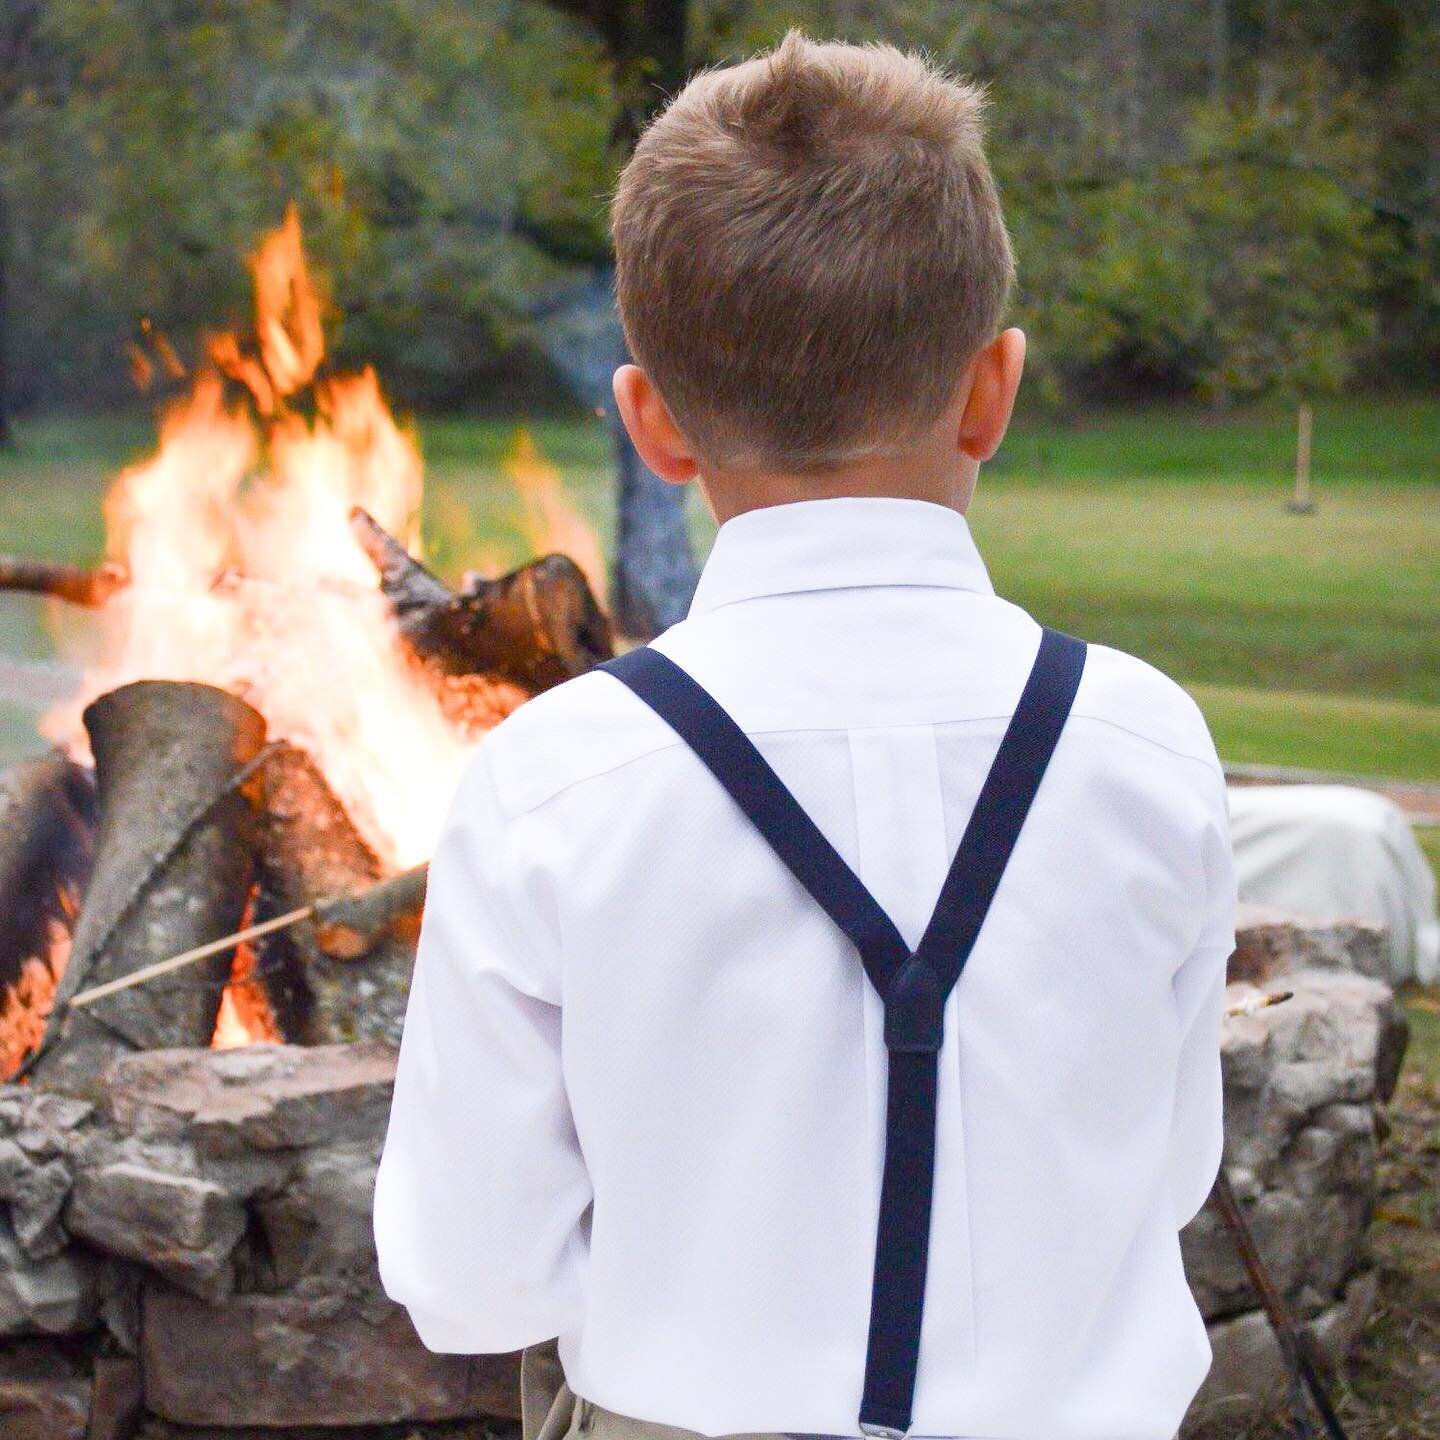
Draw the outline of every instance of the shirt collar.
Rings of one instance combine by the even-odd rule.
[[[739,600],[804,591],[877,586],[935,586],[991,594],[995,592],[966,520],[958,511],[934,502],[900,497],[837,497],[787,503],[748,511],[729,519],[719,528],[689,609],[691,617]]]

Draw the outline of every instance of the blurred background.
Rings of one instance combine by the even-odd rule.
[[[574,554],[630,632],[641,637],[679,616],[714,526],[697,502],[653,484],[614,432],[606,382],[620,348],[611,303],[605,200],[644,119],[697,67],[739,57],[799,24],[815,36],[915,45],[990,86],[990,149],[1019,259],[1013,319],[1030,333],[1029,373],[1010,439],[984,475],[971,518],[997,587],[1045,621],[1140,654],[1184,682],[1203,707],[1234,780],[1341,780],[1394,801],[1434,867],[1440,852],[1440,0],[1206,0],[1159,6],[1119,0],[771,4],[753,0],[4,0],[0,5],[0,552],[91,567],[108,551],[103,501],[119,473],[157,450],[156,416],[185,398],[223,333],[251,334],[256,251],[294,205],[314,277],[330,375],[373,369],[425,465],[416,544],[445,579],[517,565],[548,545]],[[1403,986],[1413,1037],[1406,1071],[1407,1149],[1393,1157],[1376,1232],[1391,1278],[1346,1401],[1374,1435],[1420,1436],[1437,1417],[1435,1329],[1440,986]],[[0,597],[0,764],[44,750],[41,721],[76,692],[90,620],[56,601]]]
[[[429,556],[451,574],[485,553],[518,561],[527,543],[502,468],[523,422],[610,546],[616,459],[603,418],[610,350],[605,197],[640,123],[687,71],[772,42],[786,28],[920,46],[991,85],[990,146],[1020,261],[1013,319],[1031,334],[1030,369],[1014,433],[988,475],[974,519],[999,586],[1053,622],[1139,652],[1195,687],[1229,759],[1440,780],[1440,524],[1435,503],[1440,471],[1440,5],[1389,1],[1228,0],[1156,8],[1131,0],[783,5],[725,0],[459,4],[428,0],[8,0],[0,13],[0,358],[0,546],[71,560],[93,558],[103,543],[96,497],[119,465],[153,442],[153,412],[216,329],[243,325],[252,299],[245,258],[294,201],[323,292],[330,359],[342,370],[373,363],[396,406],[416,415],[429,478],[425,522]],[[1310,405],[1312,514],[1291,514],[1301,405]],[[49,645],[12,606],[0,621],[0,652],[35,657]],[[689,520],[701,555],[709,527],[696,506]]]

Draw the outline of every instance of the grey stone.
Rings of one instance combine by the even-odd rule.
[[[25,1255],[9,1222],[0,1214],[0,1336],[33,1333],[56,1334],[80,1333],[90,1328],[97,1318],[101,1294],[100,1265],[91,1257],[75,1250],[37,1260]]]
[[[1294,971],[1283,982],[1294,998],[1248,1015],[1227,1019],[1222,1035],[1227,1173],[1271,1278],[1292,1303],[1330,1304],[1360,1260],[1375,1189],[1378,1152],[1376,1113],[1386,1076],[1380,1057],[1396,1005],[1388,985],[1339,969]],[[1230,1316],[1257,1303],[1226,1228],[1213,1208],[1205,1207],[1181,1233],[1182,1254],[1196,1300],[1207,1320]]]
[[[140,1136],[185,1136],[198,1150],[219,1156],[250,1148],[264,1152],[325,1144],[380,1143],[389,1109],[396,1054],[394,1048],[378,1041],[354,1045],[301,1046],[255,1045],[228,1051],[183,1050],[142,1052],[118,1062],[111,1070],[111,1105],[116,1122],[124,1129]]]
[[[1316,924],[1300,918],[1244,904],[1237,909],[1236,926],[1237,947],[1228,964],[1229,978],[1263,985],[1281,975],[1308,969],[1348,971],[1389,983],[1384,927],[1353,921]]]
[[[1213,1354],[1211,1366],[1188,1412],[1181,1433],[1183,1437],[1202,1424],[1212,1425],[1232,1416],[1251,1425],[1284,1405],[1288,1390],[1287,1372],[1279,1345],[1264,1311],[1255,1308],[1207,1327]],[[1377,1273],[1366,1270],[1352,1277],[1342,1297],[1306,1322],[1322,1358],[1335,1368],[1341,1364],[1374,1307],[1377,1289]]]
[[[70,1232],[115,1255],[139,1261],[198,1294],[216,1299],[233,1288],[233,1268],[229,1259],[246,1226],[244,1207],[236,1197],[207,1178],[167,1171],[122,1159],[93,1169],[82,1169],[76,1178],[64,1219]]]
[[[284,1288],[313,1275],[367,1279],[375,1291],[379,1289],[373,1238],[373,1200],[377,1161],[371,1148],[315,1150],[304,1155],[282,1192],[256,1200],[253,1208],[266,1243],[275,1288]]]
[[[6,1440],[84,1440],[90,1399],[90,1378],[51,1346],[32,1343],[9,1345],[0,1350],[0,1435]]]
[[[66,1164],[60,1159],[52,1159],[31,1167],[20,1179],[10,1197],[12,1218],[20,1246],[30,1258],[40,1259],[56,1255],[65,1247],[66,1237],[59,1220],[71,1187],[71,1174]]]
[[[130,1356],[101,1356],[95,1360],[93,1368],[93,1385],[86,1440],[131,1440],[138,1427],[143,1412],[143,1373],[137,1358]]]
[[[221,1426],[375,1425],[469,1417],[483,1413],[518,1418],[518,1355],[472,1357],[434,1354],[423,1347],[403,1310],[387,1300],[342,1286],[307,1285],[300,1294],[235,1296],[214,1306],[154,1283],[145,1290],[142,1351],[146,1407],[167,1420],[181,1424]]]

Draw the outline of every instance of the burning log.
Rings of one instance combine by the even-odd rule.
[[[86,1010],[71,1010],[68,999],[86,986],[123,976],[146,962],[234,929],[244,915],[251,888],[262,784],[257,772],[266,754],[264,721],[249,705],[227,692],[199,684],[143,680],[109,693],[86,708],[84,719],[95,757],[100,819],[96,837],[95,864],[43,1048],[33,1070],[41,1082],[62,1086],[94,1080],[107,1062],[134,1049],[209,1044],[232,959],[223,953],[170,982],[127,989]]]
[[[88,878],[93,849],[94,787],[88,772],[58,751],[20,763],[0,778],[0,982],[0,1082],[10,1078],[41,1043],[74,918]]]
[[[395,937],[411,942],[417,939],[427,888],[429,866],[425,863],[377,884],[359,895],[344,895],[319,903],[316,908],[316,944],[322,953],[336,960],[352,960],[369,953],[382,938]]]
[[[80,606],[95,608],[102,606],[118,590],[128,584],[128,574],[123,566],[108,561],[92,569],[55,562],[0,555],[0,590],[29,592],[61,599]]]
[[[403,906],[387,911],[384,899],[348,902],[360,907],[352,917],[342,910],[332,921],[303,920],[258,942],[259,967],[280,1028],[287,1039],[312,1044],[377,1037],[398,1037],[414,959],[412,937],[391,932]],[[359,834],[309,755],[294,746],[280,745],[266,762],[265,779],[268,802],[260,830],[257,921],[343,896],[375,894],[383,873],[379,860]],[[413,907],[423,902],[423,888]]]
[[[428,668],[446,677],[492,676],[536,693],[573,677],[614,654],[610,625],[579,567],[566,556],[552,553],[493,580],[473,579],[461,593],[450,590],[365,511],[358,507],[351,512],[352,531],[380,573],[382,589],[409,650]]]
[[[6,921],[0,928],[0,992],[16,983],[25,961],[45,956],[49,947],[49,925],[68,919],[61,911],[67,899],[73,904],[83,891],[91,860],[94,817],[93,783],[86,770],[58,751],[17,764],[0,779],[0,902]]]
[[[354,959],[369,953],[384,937],[417,938],[428,877],[428,864],[423,864],[377,884],[359,895],[334,897],[295,908],[79,992],[70,999],[71,1009],[80,1009],[126,989],[145,984],[215,956],[313,921],[316,928],[318,950],[337,959]]]

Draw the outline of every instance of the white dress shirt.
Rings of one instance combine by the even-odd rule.
[[[436,852],[374,1206],[383,1281],[433,1350],[496,1353],[554,1336],[575,1393],[620,1413],[715,1435],[763,1430],[857,1435],[884,1136],[886,1062],[880,1006],[855,953],[675,733],[617,680],[594,672],[531,700],[485,739],[461,784]],[[1235,901],[1223,777],[1201,713],[1182,689],[1139,659],[1093,644],[1075,706],[971,957],[946,1005],[931,1250],[913,1433],[1026,1440],[1169,1440],[1208,1367],[1211,1347],[1182,1269],[1177,1233],[1204,1202],[1222,1153],[1219,1031]],[[844,497],[746,512],[720,528],[688,617],[655,642],[730,712],[913,944],[917,942],[1039,644],[1039,625],[994,593],[963,516],[922,500]]]

